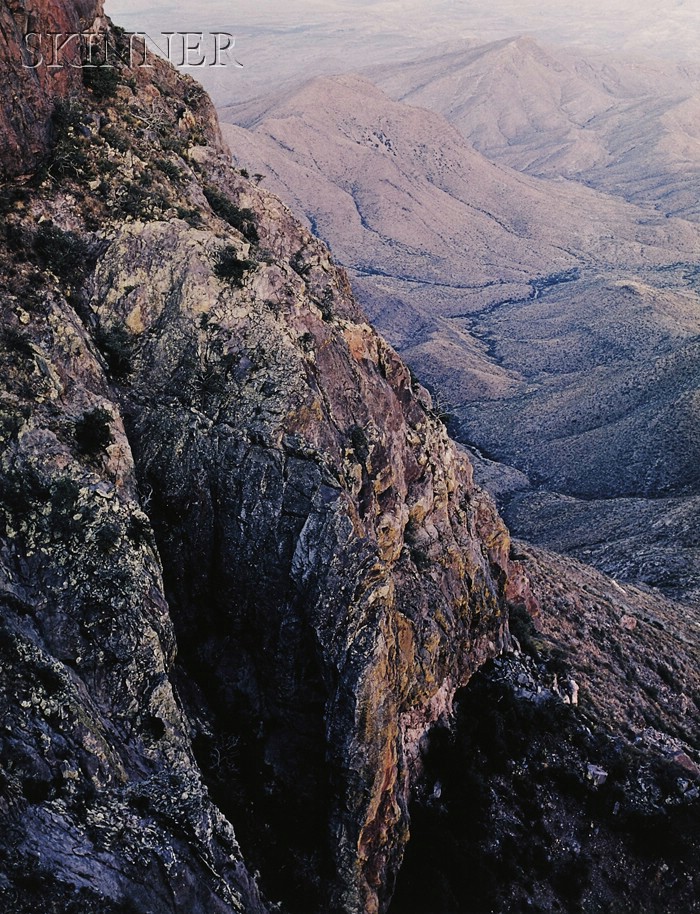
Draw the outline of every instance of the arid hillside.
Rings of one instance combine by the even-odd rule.
[[[346,266],[368,312],[436,395],[453,433],[473,450],[482,473],[517,532],[595,563],[608,572],[694,598],[700,582],[699,552],[694,531],[700,467],[696,378],[700,372],[700,302],[695,262],[700,236],[691,205],[681,218],[663,210],[661,194],[609,193],[573,172],[575,161],[625,168],[631,183],[639,177],[637,160],[620,152],[624,131],[653,131],[653,119],[639,123],[628,97],[652,116],[674,84],[677,98],[692,93],[695,77],[688,69],[683,83],[631,68],[614,77],[599,63],[586,67],[579,57],[564,64],[526,39],[376,72],[393,92],[413,81],[420,87],[402,94],[424,105],[436,100],[462,131],[468,121],[495,163],[477,151],[456,128],[430,110],[391,100],[363,76],[318,79],[262,105],[259,117],[247,116],[247,128],[223,125],[239,166],[265,175],[264,183],[300,212]],[[680,182],[666,159],[657,161],[656,180],[688,193],[693,186],[691,166],[684,165]],[[610,135],[571,126],[606,109]],[[541,169],[525,153],[528,144],[539,143]],[[514,170],[513,165],[543,173],[539,178]]]
[[[700,683],[697,621],[687,606],[612,580],[574,561],[513,541],[492,499],[475,481],[470,455],[449,436],[441,408],[365,316],[345,272],[329,251],[257,177],[233,166],[211,102],[199,84],[157,59],[149,70],[129,65],[128,37],[86,1],[84,25],[106,42],[116,66],[76,69],[69,81],[15,69],[2,71],[5,125],[15,138],[2,157],[0,242],[0,910],[5,914],[381,914],[395,911],[571,910],[609,905],[658,912],[698,911],[696,860],[700,851]],[[486,239],[513,237],[523,258],[511,280],[542,299],[530,245],[567,265],[578,256],[561,245],[553,218],[538,231],[525,212],[539,182],[515,176],[497,210],[473,208]],[[615,200],[624,254],[634,264],[664,265],[666,236],[689,248],[697,228],[663,220],[647,225],[625,222],[628,204]],[[2,6],[3,26],[14,42],[29,19],[43,29],[74,12],[67,0],[17,0]],[[442,126],[447,152],[475,174],[511,175],[468,150],[454,129]],[[470,209],[454,158],[439,179],[456,208]],[[489,351],[475,342],[476,358],[490,371]],[[42,102],[28,121],[26,101],[34,92]],[[581,237],[595,238],[594,222],[581,219]],[[669,303],[674,334],[687,325]],[[414,161],[432,160],[427,136]]]
[[[660,213],[700,219],[697,189],[700,177],[700,67],[691,59],[679,64],[646,57],[618,59],[607,54],[583,54],[561,48],[545,47],[528,36],[500,41],[474,48],[456,47],[403,64],[372,69],[367,75],[393,98],[441,113],[480,151],[491,159],[532,175],[554,178],[563,176],[635,202],[652,204]]]

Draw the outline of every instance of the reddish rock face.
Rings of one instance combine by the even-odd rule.
[[[14,629],[3,644],[0,613],[0,701],[16,709],[11,729],[21,735],[0,751],[17,774],[11,790],[38,809],[8,838],[0,834],[19,879],[31,853],[74,894],[96,893],[141,910],[204,912],[260,911],[263,903],[234,843],[232,823],[247,845],[260,848],[260,868],[276,896],[275,869],[292,910],[378,914],[386,909],[408,835],[407,801],[421,767],[421,742],[434,723],[449,716],[454,692],[507,643],[508,535],[491,501],[474,485],[469,460],[451,443],[426,394],[394,351],[365,323],[344,273],[280,202],[233,170],[202,88],[159,61],[145,75],[120,64],[108,95],[84,89],[79,68],[25,68],[20,55],[25,32],[99,30],[98,10],[46,5],[41,12],[5,8],[4,174],[26,176],[43,161],[52,180],[26,180],[9,194],[0,236],[0,378],[14,399],[0,403],[0,576],[19,582],[41,634],[23,635],[16,602],[5,613]],[[15,682],[41,678],[24,658],[40,640],[69,688],[71,723],[56,722],[29,711]],[[100,860],[83,823],[97,804],[110,830],[131,823],[109,860]],[[81,820],[72,832],[93,864],[85,872],[64,856],[65,830],[53,800]],[[169,824],[147,832],[141,824],[151,802],[159,803],[193,850],[173,849]],[[50,124],[57,102],[72,100],[70,128]],[[89,730],[79,746],[69,732],[75,719]],[[102,737],[123,718],[131,736]],[[44,733],[66,746],[60,759],[50,753]],[[176,698],[169,676],[179,677],[184,705]],[[215,808],[203,787],[205,777],[217,793]],[[18,495],[38,479],[35,499]],[[60,168],[62,145],[69,149],[70,167]],[[91,519],[80,528],[82,498]],[[106,626],[84,638],[76,629]]]
[[[58,60],[66,65],[50,67],[52,40],[48,33],[59,33],[63,36],[94,30],[102,14],[102,0],[79,0],[69,3],[58,0],[4,0],[0,5],[0,65],[3,75],[3,90],[0,108],[0,176],[4,179],[31,171],[46,153],[51,134],[51,119],[57,100],[84,91],[81,68],[69,65],[75,54],[68,55],[68,46]],[[45,52],[43,61],[30,49],[38,46],[38,38],[26,39],[30,32],[42,36],[42,46]]]

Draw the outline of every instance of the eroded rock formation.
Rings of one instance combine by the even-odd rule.
[[[8,878],[16,892],[26,854],[36,853],[37,880],[54,880],[98,897],[165,910],[257,910],[262,904],[243,866],[230,825],[208,798],[193,750],[215,784],[225,762],[222,732],[239,761],[231,766],[237,786],[217,784],[223,811],[236,814],[241,790],[253,808],[248,839],[264,865],[263,803],[270,807],[292,878],[310,884],[291,901],[303,910],[381,911],[387,904],[408,832],[406,808],[410,784],[420,771],[420,742],[433,722],[449,713],[453,694],[507,640],[508,535],[490,500],[473,485],[470,463],[450,442],[427,394],[357,309],[345,275],[283,205],[231,170],[207,101],[197,87],[158,63],[154,72],[123,69],[107,99],[69,82],[64,85],[52,146],[30,184],[14,189],[6,204],[4,317],[4,539],[6,700],[13,713],[3,743],[10,816],[15,816]]]
[[[576,657],[575,633],[608,632],[594,662],[612,678],[613,620],[624,618],[625,641],[641,664],[652,648],[642,595],[627,595],[623,612],[611,581],[585,581],[581,589],[604,588],[591,602],[554,560],[511,561],[509,537],[490,500],[473,484],[470,461],[449,439],[427,395],[392,349],[370,328],[352,297],[346,275],[283,205],[230,165],[211,104],[198,85],[155,60],[152,70],[120,64],[112,76],[81,83],[74,74],[45,87],[42,73],[24,76],[43,97],[34,121],[8,115],[6,171],[21,177],[3,185],[0,278],[2,392],[0,400],[0,692],[0,904],[5,912],[222,912],[382,912],[388,909],[408,837],[410,792],[425,797],[424,765],[431,727],[449,722],[453,697],[485,663],[510,645],[508,608],[536,614],[538,601],[565,648]],[[585,675],[573,669],[582,687],[580,727],[602,726],[633,740],[620,712],[630,691],[620,687],[614,702],[587,695]],[[690,776],[697,755],[695,711],[673,695],[658,726],[673,731],[673,711],[687,715],[675,733]],[[686,703],[693,690],[690,635],[677,643]],[[110,51],[128,62],[128,39],[105,24]],[[59,16],[48,3],[35,8],[39,17]],[[9,67],[4,76],[13,87],[20,71]],[[537,898],[555,898],[547,881]],[[606,676],[589,678],[605,694]]]

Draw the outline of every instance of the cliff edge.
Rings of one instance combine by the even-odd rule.
[[[346,276],[280,202],[231,169],[209,102],[197,85],[156,60],[152,69],[127,66],[127,38],[107,25],[104,34],[119,67],[81,86],[73,75],[46,88],[31,70],[24,82],[45,95],[25,138],[29,157],[8,155],[11,172],[37,165],[30,177],[5,187],[3,290],[3,612],[7,719],[3,748],[12,834],[8,878],[14,887],[30,854],[37,884],[56,879],[64,892],[157,910],[256,910],[264,905],[245,869],[229,823],[211,801],[201,768],[223,812],[242,818],[252,857],[273,858],[308,882],[295,901],[300,907],[375,912],[387,904],[408,833],[407,794],[420,769],[420,744],[431,724],[449,714],[454,691],[507,643],[508,535],[490,500],[473,485],[470,463],[450,442],[424,391],[355,305]],[[276,826],[269,838],[259,832],[262,809]]]
[[[523,650],[509,635],[509,612],[538,613],[525,568],[531,566],[546,620],[581,611],[554,559],[512,558],[509,536],[490,499],[474,485],[468,457],[451,442],[427,394],[388,344],[369,326],[353,298],[346,275],[281,202],[231,166],[211,104],[199,85],[156,59],[150,69],[132,64],[129,38],[90,8],[48,3],[2,6],[11,104],[5,107],[0,282],[2,316],[0,418],[0,686],[3,716],[0,734],[0,899],[7,912],[199,912],[336,911],[369,914],[388,910],[408,839],[410,799],[422,800],[433,732],[450,727],[454,695],[505,649]],[[116,66],[48,76],[16,65],[27,21],[73,23],[77,14],[99,35]],[[698,709],[690,700],[675,734],[692,784]],[[576,723],[623,730],[617,708]],[[574,676],[560,670],[555,699],[576,693]],[[668,727],[679,709],[669,702],[656,721]],[[683,661],[684,689],[692,689],[691,665]]]

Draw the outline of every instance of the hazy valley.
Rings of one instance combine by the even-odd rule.
[[[695,527],[700,480],[697,379],[700,375],[700,315],[697,212],[700,159],[693,120],[682,117],[698,103],[698,73],[689,66],[615,64],[539,47],[532,39],[512,39],[477,48],[450,48],[412,63],[369,70],[365,75],[324,78],[241,108],[242,126],[223,125],[238,165],[265,175],[265,184],[300,212],[346,267],[368,313],[437,396],[452,432],[475,451],[480,478],[492,489],[515,532],[594,563],[607,572],[694,599],[700,592],[700,552]]]

